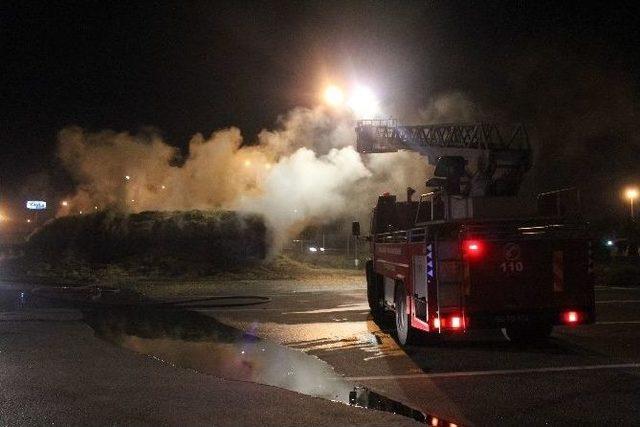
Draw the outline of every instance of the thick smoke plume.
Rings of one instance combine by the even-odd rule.
[[[418,154],[403,152],[363,157],[354,150],[355,136],[352,117],[347,114],[338,114],[319,107],[314,109],[296,109],[280,119],[277,130],[264,130],[258,136],[258,144],[244,145],[240,130],[233,127],[215,132],[208,138],[198,134],[190,139],[187,160],[179,161],[179,151],[154,134],[133,134],[108,131],[94,133],[75,127],[66,128],[59,133],[59,157],[78,184],[76,192],[62,209],[60,215],[77,214],[106,209],[129,212],[201,209],[205,210],[230,209],[264,215],[273,237],[273,248],[277,251],[286,239],[308,225],[326,223],[338,220],[366,220],[377,195],[386,190],[402,195],[408,185],[422,190],[429,168]]]
[[[460,92],[451,92],[432,99],[419,113],[421,123],[444,123],[463,122],[467,123],[479,121],[484,118],[479,109],[467,96]]]

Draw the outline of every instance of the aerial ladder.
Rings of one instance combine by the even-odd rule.
[[[527,132],[523,124],[501,125],[490,123],[462,124],[445,124],[412,126],[398,125],[397,120],[362,120],[357,122],[356,130],[357,138],[357,150],[361,153],[384,153],[405,150],[415,151],[426,157],[429,164],[436,166],[435,176],[442,179],[431,181],[434,187],[440,186],[454,194],[482,196],[516,196],[524,175],[530,169],[532,152]],[[470,182],[464,188],[456,189],[457,181],[466,179]]]

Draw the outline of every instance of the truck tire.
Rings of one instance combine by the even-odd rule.
[[[383,293],[381,276],[374,271],[372,260],[368,260],[365,266],[367,286],[367,295],[368,303],[372,316],[376,319],[381,318],[384,312],[384,307],[382,301]]]
[[[395,296],[394,294],[395,306],[396,334],[398,341],[402,346],[406,345],[417,344],[419,337],[419,331],[413,328],[410,323],[411,322],[409,310],[407,303],[407,295],[405,287],[402,282],[397,282],[395,288]]]
[[[503,331],[507,338],[512,342],[522,344],[540,342],[544,341],[549,338],[553,328],[553,325],[549,323],[536,323],[538,324],[521,325],[517,325],[507,327]]]

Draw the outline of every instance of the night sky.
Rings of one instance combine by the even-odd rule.
[[[539,157],[534,176],[537,191],[577,184],[595,204],[622,209],[617,192],[623,184],[640,181],[640,121],[638,103],[640,21],[634,3],[532,2],[275,2],[180,2],[154,5],[150,2],[20,2],[0,4],[1,81],[0,126],[0,197],[18,200],[38,192],[50,197],[68,190],[72,184],[55,161],[56,134],[63,126],[76,125],[92,130],[138,131],[148,127],[156,128],[172,144],[183,148],[191,135],[232,125],[240,127],[250,143],[261,128],[276,126],[277,117],[295,106],[313,106],[324,81],[346,82],[356,78],[371,85],[402,122],[437,97],[452,92],[463,93],[487,118],[522,121],[528,126]]]

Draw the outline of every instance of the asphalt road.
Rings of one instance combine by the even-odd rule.
[[[462,337],[451,337],[440,343],[402,349],[394,341],[389,326],[374,324],[368,313],[363,282],[357,278],[336,283],[253,282],[221,289],[223,293],[259,293],[272,297],[271,303],[257,307],[207,309],[199,311],[226,324],[319,357],[348,379],[431,414],[467,425],[523,424],[530,425],[592,425],[597,424],[636,425],[640,419],[640,288],[596,288],[598,324],[573,328],[558,327],[547,344],[522,348],[511,344],[498,332],[490,331]]]
[[[239,351],[229,348],[228,338],[238,332],[194,313],[170,310],[148,313],[141,307],[126,310],[108,309],[104,315],[130,334],[121,338],[142,347],[132,349],[98,337],[97,329],[91,326],[98,312],[92,314],[60,304],[22,299],[16,287],[0,283],[0,426],[67,425],[124,425],[283,426],[347,425],[386,426],[404,426],[417,425],[412,419],[389,413],[368,410],[247,380],[228,378],[240,374],[243,367],[251,369],[251,365],[244,365]],[[181,357],[181,363],[189,352],[203,354],[210,363],[224,363],[227,371],[218,376],[184,368],[182,363],[171,364],[171,357]],[[171,351],[165,359],[143,352],[147,343],[164,343],[163,349]],[[336,377],[317,364],[310,363],[315,380],[321,376]],[[287,370],[281,369],[273,374],[278,379],[289,376]],[[257,340],[249,342],[264,348],[277,346]],[[228,350],[222,359],[215,359],[215,351]],[[295,351],[301,359],[316,359]],[[223,341],[222,347],[214,345],[216,338]],[[297,372],[291,372],[293,378],[300,377]],[[137,323],[130,316],[140,316]]]
[[[135,309],[116,316],[111,312],[92,320],[78,310],[27,303],[22,308],[14,296],[0,303],[0,424],[115,424],[320,425],[410,425],[412,420],[294,393],[320,387],[330,391],[335,381],[360,385],[429,414],[462,425],[599,425],[604,424],[637,425],[640,415],[640,289],[597,288],[598,324],[573,328],[557,328],[548,344],[526,347],[513,346],[497,332],[486,332],[403,349],[395,343],[389,324],[374,324],[368,313],[363,278],[357,277],[332,278],[302,281],[257,281],[220,284],[212,295],[262,295],[272,298],[267,304],[243,307],[199,308],[196,313],[181,311],[151,314]],[[279,388],[257,385],[252,380],[278,386],[285,370],[300,378]],[[112,339],[97,332],[100,322],[106,322]],[[244,342],[244,332],[265,340]],[[300,351],[316,357],[305,358]],[[256,368],[263,376],[256,378]]]

